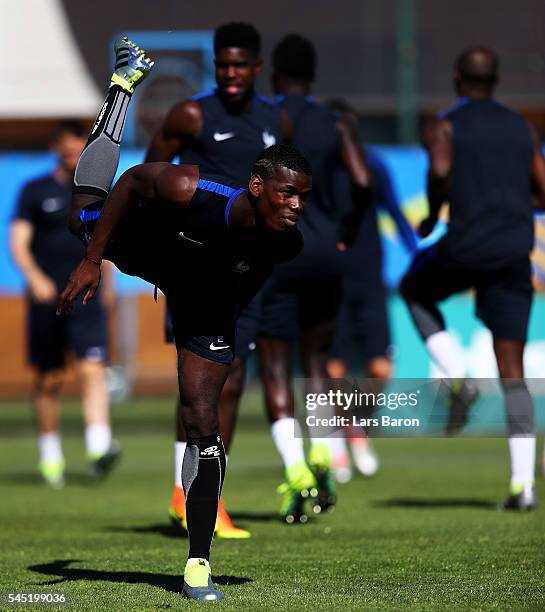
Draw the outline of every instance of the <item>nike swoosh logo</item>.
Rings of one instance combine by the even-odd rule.
[[[184,239],[190,242],[195,243],[200,245],[204,245],[204,243],[193,239],[185,235],[184,232],[179,232],[179,236]]]
[[[215,346],[214,343],[211,343],[210,345],[210,349],[214,351],[219,350],[226,349],[230,348],[230,345],[219,346]]]
[[[213,136],[214,140],[218,142],[224,141],[229,139],[235,136],[235,132],[229,132],[225,133],[215,132]]]

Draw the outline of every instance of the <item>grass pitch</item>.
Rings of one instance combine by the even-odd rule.
[[[381,471],[371,481],[358,477],[339,488],[339,504],[335,513],[315,518],[305,525],[285,526],[275,518],[279,503],[274,490],[282,479],[281,468],[256,396],[250,394],[244,403],[224,489],[226,504],[237,524],[253,531],[251,541],[214,541],[212,560],[213,576],[227,598],[217,605],[223,610],[315,610],[410,609],[429,610],[492,609],[543,610],[545,603],[545,514],[543,509],[527,514],[498,513],[496,506],[506,492],[508,468],[506,439],[431,439],[379,440],[375,443],[381,459]],[[65,593],[69,603],[61,609],[90,610],[149,610],[198,608],[212,605],[190,603],[180,595],[187,543],[169,524],[166,512],[171,492],[173,400],[137,400],[115,407],[114,423],[124,454],[122,463],[106,482],[94,487],[86,478],[81,424],[76,403],[67,404],[64,417],[67,487],[57,492],[42,485],[35,473],[36,451],[30,410],[25,403],[0,403],[0,592]],[[537,489],[545,499],[541,481]]]

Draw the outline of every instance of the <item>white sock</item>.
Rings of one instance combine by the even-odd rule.
[[[38,440],[40,460],[42,462],[57,462],[63,460],[63,453],[62,451],[60,434],[57,432],[41,433]]]
[[[298,462],[304,461],[304,450],[301,430],[298,422],[293,417],[284,417],[274,422],[271,426],[271,431],[274,442],[284,464],[285,468],[287,468]]]
[[[428,350],[433,359],[445,374],[446,378],[455,379],[465,377],[464,357],[453,339],[451,334],[447,330],[443,330],[433,334],[426,339],[425,343]]]
[[[112,438],[111,428],[109,425],[102,423],[96,423],[86,427],[85,432],[85,443],[88,456],[94,457],[103,455],[110,449]]]
[[[509,445],[511,464],[511,486],[527,485],[534,482],[534,476],[536,452],[536,440],[535,436],[514,436],[509,438]]]
[[[185,452],[187,445],[187,441],[175,441],[175,458],[174,462],[175,476],[175,486],[178,487],[183,488],[182,479],[182,470],[183,460]]]

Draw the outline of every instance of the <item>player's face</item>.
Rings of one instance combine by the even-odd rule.
[[[262,63],[251,50],[235,47],[229,47],[218,50],[215,57],[216,77],[216,81],[221,94],[228,102],[235,103],[244,99],[253,88],[255,80],[261,69]]]
[[[66,133],[61,135],[55,143],[50,148],[58,155],[60,164],[68,173],[72,174],[74,173],[80,156],[86,141],[84,138],[68,133]]]
[[[260,176],[252,176],[249,187],[251,194],[258,198],[257,211],[268,227],[276,231],[284,231],[296,225],[311,193],[312,183],[311,177],[301,172],[297,172],[284,167],[277,167],[274,176],[265,182]]]

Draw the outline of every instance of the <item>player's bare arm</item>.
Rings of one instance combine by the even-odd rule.
[[[147,152],[145,162],[170,161],[178,154],[189,148],[201,132],[203,122],[202,109],[196,101],[186,101],[173,107],[161,127],[152,139]]]
[[[342,161],[351,179],[352,187],[353,210],[343,221],[343,226],[341,239],[338,249],[343,250],[355,241],[362,218],[372,203],[373,196],[372,185],[372,176],[359,141],[356,121],[349,115],[342,115],[337,124],[341,145],[341,155]]]
[[[140,199],[171,207],[183,208],[189,204],[197,185],[199,174],[197,166],[175,166],[162,161],[133,167],[124,173],[109,194],[106,200],[84,258],[70,277],[66,287],[58,300],[57,313],[61,313],[64,307],[70,312],[74,301],[82,292],[86,291],[83,302],[86,305],[93,297],[100,283],[100,266],[106,247],[119,225],[128,214],[131,204]]]
[[[528,124],[529,129],[534,145],[534,151],[531,169],[531,183],[533,199],[533,207],[539,210],[545,210],[545,158],[543,155],[542,147],[538,132],[532,125]]]
[[[451,173],[453,160],[452,125],[447,119],[438,119],[429,124],[425,129],[423,135],[423,144],[427,151],[429,159],[429,167],[427,177],[427,192],[429,208],[428,217],[424,219],[419,228],[420,235],[424,237],[431,233],[437,221],[441,207],[448,200],[450,192]]]

